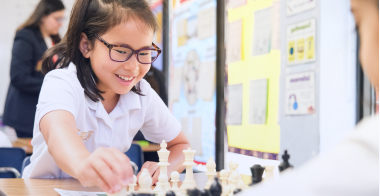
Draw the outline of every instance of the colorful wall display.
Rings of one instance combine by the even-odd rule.
[[[228,27],[226,47],[228,70],[228,88],[227,113],[226,117],[229,152],[237,153],[261,158],[277,160],[280,147],[280,127],[278,123],[279,99],[279,80],[281,69],[280,63],[281,55],[279,47],[279,29],[280,22],[279,11],[280,1],[268,0],[258,0],[256,1],[248,1],[245,5],[232,9],[228,9]],[[240,104],[241,106],[241,111],[236,110],[236,106]],[[241,115],[237,115],[240,111]],[[235,109],[231,110],[233,106]]]
[[[171,28],[172,35],[171,44],[171,61],[169,71],[169,107],[176,118],[181,122],[182,130],[189,139],[193,149],[196,150],[195,161],[199,163],[206,163],[209,157],[215,158],[215,129],[216,93],[215,85],[216,59],[216,0],[192,0],[178,3],[177,0],[173,13]]]
[[[159,28],[154,36],[153,41],[157,46],[163,50],[163,28],[162,30],[163,22],[163,4],[162,0],[157,0],[154,2],[152,2],[151,7],[152,11],[154,14],[157,20]],[[162,71],[163,69],[163,56],[164,56],[161,52],[161,54],[152,65],[153,66],[159,70]]]
[[[316,7],[317,3],[317,0],[286,0],[286,12],[287,16],[290,16],[307,11],[312,9]]]

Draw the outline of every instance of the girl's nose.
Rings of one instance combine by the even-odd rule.
[[[134,73],[139,71],[139,64],[140,64],[137,59],[137,55],[135,54],[133,54],[124,64],[124,69],[131,71]]]

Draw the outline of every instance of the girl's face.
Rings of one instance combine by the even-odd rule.
[[[140,64],[135,53],[125,62],[116,62],[112,60],[109,55],[109,49],[102,43],[96,39],[93,49],[88,54],[90,59],[92,68],[99,80],[98,87],[101,90],[109,93],[124,94],[130,91],[134,85],[136,85],[145,75],[149,71],[151,64]],[[146,26],[138,20],[132,20],[121,24],[111,29],[104,34],[99,36],[104,40],[110,44],[121,45],[127,45],[134,50],[138,50],[145,47],[152,47],[153,30]]]
[[[59,31],[59,29],[62,25],[64,18],[64,14],[65,10],[61,10],[52,13],[42,18],[40,27],[44,29],[44,32],[48,33],[50,35],[57,35]]]

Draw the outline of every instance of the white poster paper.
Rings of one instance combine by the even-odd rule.
[[[280,48],[280,23],[281,19],[280,12],[281,14],[280,7],[280,2],[279,0],[277,1],[273,1],[272,10],[272,27],[271,32],[272,30],[271,48],[273,50],[279,50]]]
[[[257,56],[269,53],[270,51],[272,33],[271,35],[272,18],[271,15],[272,14],[271,9],[273,8],[269,7],[255,12],[254,15],[254,28],[253,39],[252,52],[252,56]]]
[[[316,45],[315,47],[316,39],[316,19],[310,19],[295,24],[289,25],[287,28],[286,40],[287,46],[287,65],[293,65],[305,63],[312,62],[316,61]]]
[[[202,118],[200,117],[196,117],[192,118],[192,134],[191,132],[190,140],[191,146],[193,150],[196,150],[196,156],[203,156],[202,145],[202,131],[201,133],[202,127]]]
[[[252,80],[250,82],[250,95],[249,116],[249,124],[266,124],[267,116],[267,109],[268,89],[268,79],[264,78],[266,79]]]
[[[170,94],[170,98],[171,102],[175,102],[179,101],[180,97],[180,93],[182,81],[182,67],[178,67],[174,68],[174,75],[171,77],[173,80],[172,84],[171,82]]]
[[[315,76],[314,72],[304,72],[295,74],[287,75],[285,79],[285,115],[295,115],[310,114],[315,113]]]
[[[247,0],[229,0],[228,3],[228,9],[232,9],[243,6],[244,5],[247,3]]]
[[[243,60],[242,59],[242,19],[241,19],[228,24],[228,39],[227,58],[227,64],[239,61]]]
[[[242,123],[242,112],[243,92],[243,88],[242,84],[236,84],[232,85],[228,85],[228,96],[227,113],[226,117],[227,125],[241,125]]]
[[[198,15],[197,19],[198,21],[197,31],[198,39],[204,39],[210,37],[211,37],[216,34],[216,8],[214,7],[210,7],[212,8],[205,9],[199,12]]]
[[[203,62],[201,63],[200,74],[200,83],[199,81],[200,97],[205,101],[212,101],[213,96],[215,91],[215,78],[216,66],[216,62],[214,61],[210,61],[208,62]]]
[[[316,1],[318,0],[286,0],[286,10],[287,16],[291,16],[299,13],[304,12],[308,10],[310,10],[316,7]]]

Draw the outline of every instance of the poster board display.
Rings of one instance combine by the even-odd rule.
[[[278,160],[278,155],[280,148],[280,127],[278,124],[279,98],[279,80],[281,69],[281,53],[279,47],[279,28],[280,22],[279,11],[280,1],[268,0],[259,0],[255,1],[248,1],[245,5],[232,9],[228,9],[228,29],[226,42],[228,71],[228,86],[233,87],[234,91],[229,91],[227,97],[232,99],[227,100],[227,131],[229,151],[235,153],[267,159]],[[229,94],[238,92],[236,87],[241,86],[242,92],[242,111],[241,119],[235,119],[239,116],[235,116],[229,122],[229,105],[237,105],[236,101],[238,100],[239,96]],[[229,58],[229,53],[235,54],[240,51],[240,55],[230,55],[236,58]],[[239,45],[236,40],[241,40],[240,48],[235,48]],[[236,27],[241,27],[241,29],[231,28],[231,24]],[[235,44],[230,48],[229,43]]]
[[[194,158],[195,162],[203,164],[211,157],[215,158],[215,133],[216,89],[215,85],[216,69],[216,0],[191,0],[178,3],[178,1],[173,9],[173,15],[171,29],[172,34],[171,45],[171,61],[169,69],[169,107],[174,115],[182,125],[182,130],[190,141],[192,148],[197,151]]]
[[[151,3],[151,9],[153,13],[157,20],[158,26],[159,28],[153,38],[153,43],[155,43],[162,51],[163,49],[163,1],[161,0],[157,0]],[[161,52],[161,54],[155,61],[152,65],[153,66],[158,69],[158,70],[163,71],[163,56],[164,56]]]

